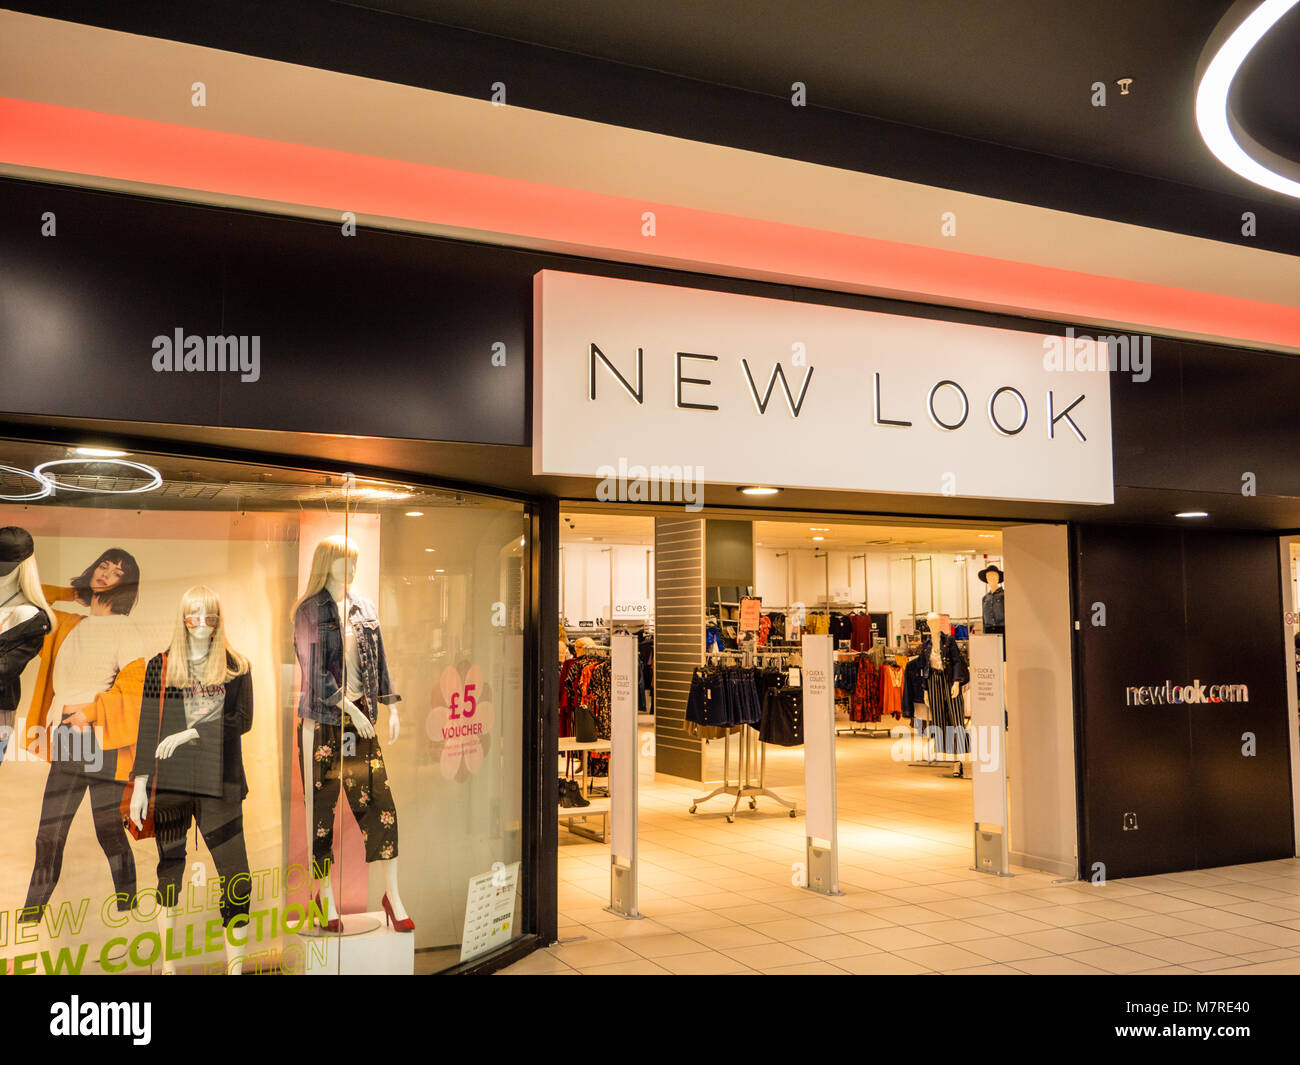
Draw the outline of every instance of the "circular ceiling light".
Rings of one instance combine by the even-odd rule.
[[[1188,519],[1209,517],[1208,512],[1202,511],[1184,511],[1175,513],[1174,517]]]
[[[0,472],[8,472],[23,477],[33,479],[39,486],[39,490],[33,493],[21,495],[0,495],[0,501],[11,502],[30,502],[44,498],[53,493],[53,485],[45,478],[38,473],[6,465],[0,465]]]
[[[1300,161],[1286,159],[1263,146],[1245,131],[1229,107],[1229,97],[1234,80],[1249,55],[1269,32],[1300,0],[1241,0],[1220,23],[1202,55],[1195,104],[1196,121],[1203,141],[1221,163],[1252,183],[1289,196],[1300,197]],[[1239,23],[1237,12],[1252,9]],[[1228,33],[1227,26],[1236,26]]]
[[[738,489],[742,494],[754,496],[768,496],[778,494],[781,490],[780,488],[759,486],[751,486]]]
[[[33,474],[47,482],[53,489],[96,494],[137,494],[155,490],[162,485],[162,476],[156,469],[143,463],[117,458],[103,458],[97,459],[80,458],[54,460],[41,464],[34,469]],[[89,465],[122,467],[145,475],[148,479],[147,483],[136,487],[120,489],[87,488],[62,482],[45,472],[53,468],[70,465],[77,466]]]

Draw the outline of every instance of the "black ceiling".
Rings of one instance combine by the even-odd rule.
[[[809,103],[1116,169],[1241,194],[1253,194],[1250,186],[1217,163],[1197,136],[1192,105],[1197,63],[1202,47],[1233,0],[859,0],[678,0],[612,4],[605,0],[359,0],[362,6],[784,98],[795,80],[807,83]],[[1258,108],[1294,127],[1299,100],[1294,39],[1288,68],[1280,39],[1272,64],[1256,63],[1262,75],[1251,80],[1250,95],[1272,99]],[[1093,107],[1091,85],[1099,80],[1108,86],[1107,106]],[[1114,83],[1123,76],[1135,79],[1126,97]]]
[[[487,97],[494,81],[506,81],[510,104],[1299,255],[1300,201],[1261,189],[1225,169],[1203,146],[1195,126],[1193,106],[1198,59],[1231,0],[657,0],[648,4],[624,0],[281,0],[271,9],[259,0],[218,0],[189,6],[154,0],[114,3],[101,0],[9,0],[19,10],[449,92]],[[1300,160],[1300,10],[1298,6],[1258,48],[1238,77],[1234,106],[1257,140],[1288,158]],[[791,108],[788,95],[792,81],[807,83],[808,107]],[[1107,107],[1092,107],[1092,85],[1107,83]],[[1242,212],[1257,213],[1257,234],[1241,234]],[[1123,76],[1134,80],[1127,96],[1114,83]]]

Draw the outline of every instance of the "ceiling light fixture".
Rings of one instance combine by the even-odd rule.
[[[1219,43],[1222,29],[1235,16],[1229,15],[1212,36],[1201,59],[1202,70],[1196,93],[1195,110],[1199,132],[1206,145],[1222,164],[1252,183],[1289,196],[1300,197],[1300,162],[1286,159],[1269,150],[1247,134],[1230,110],[1229,98],[1233,82],[1245,61],[1262,39],[1300,0],[1264,0]],[[1206,61],[1213,49],[1214,55]]]
[[[118,458],[126,456],[127,452],[118,450],[105,449],[90,447],[77,447],[72,449],[72,453],[79,456],[90,458]]]
[[[825,540],[825,536],[817,535],[812,537],[812,540],[816,542],[820,542]]]
[[[1208,512],[1202,511],[1184,511],[1175,513],[1174,517],[1188,519],[1209,517]]]
[[[435,569],[435,573],[445,573],[445,569]]]
[[[976,535],[980,538],[995,538],[995,534],[991,533],[981,533]]]
[[[55,489],[77,492],[97,494],[135,494],[153,491],[162,485],[162,476],[154,467],[141,463],[118,458],[86,459],[85,458],[53,460],[39,465],[32,471],[34,475],[46,481]],[[147,483],[137,487],[122,489],[104,489],[96,487],[87,488],[61,482],[45,472],[53,468],[67,466],[102,465],[117,466],[143,474],[150,479]]]
[[[432,553],[436,551],[436,549],[434,548],[426,548],[424,549],[425,553]]]
[[[42,499],[52,494],[53,486],[47,479],[34,472],[6,465],[0,465],[0,472],[8,472],[23,477],[33,479],[39,487],[39,491],[21,495],[0,495],[0,501],[9,502],[30,502]]]
[[[419,511],[410,511],[406,512],[405,516],[412,517],[417,517],[424,516],[423,512]]]
[[[752,486],[737,489],[743,494],[754,496],[768,496],[778,494],[782,489],[774,487]]]

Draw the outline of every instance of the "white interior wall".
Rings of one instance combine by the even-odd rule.
[[[896,620],[910,615],[913,606],[911,562],[899,557],[898,549],[831,550],[824,560],[814,548],[784,549],[761,547],[756,549],[756,594],[762,597],[765,606],[782,607],[795,600],[810,606],[823,601],[829,587],[830,596],[856,604],[863,602],[863,559],[855,556],[866,554],[869,607],[871,611],[892,613]],[[934,561],[934,603],[953,617],[980,616],[982,596],[987,589],[976,575],[983,564],[983,558],[936,552],[926,556]],[[929,563],[921,560],[916,568],[917,590],[915,604],[920,613],[931,607]],[[793,590],[787,591],[788,574],[793,573]]]
[[[652,549],[645,545],[582,542],[563,544],[563,579],[562,612],[572,622],[608,617],[609,605],[611,559],[613,564],[614,594],[616,599],[644,599],[653,604],[653,570]],[[652,561],[647,565],[648,554]]]

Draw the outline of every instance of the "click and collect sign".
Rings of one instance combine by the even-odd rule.
[[[648,471],[701,466],[707,483],[1102,504],[1113,503],[1109,382],[1106,367],[1106,351],[1094,340],[1078,338],[1071,343],[1089,349],[1063,367],[1058,336],[553,271],[535,274],[534,473],[590,477],[621,460]],[[878,462],[881,454],[906,454],[906,462]]]

